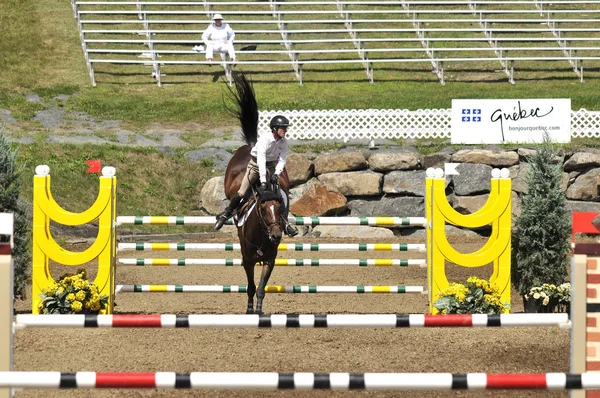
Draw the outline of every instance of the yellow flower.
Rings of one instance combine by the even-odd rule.
[[[75,298],[79,301],[81,301],[85,300],[86,296],[86,292],[82,290],[80,290],[75,294]]]
[[[64,293],[64,289],[61,285],[61,287],[58,287],[56,290],[56,294],[60,294]]]
[[[86,285],[85,281],[79,279],[75,281],[74,280],[73,285],[74,287],[79,290],[83,290],[84,289]]]
[[[70,293],[66,296],[66,300],[70,302],[74,302],[76,297],[75,298],[75,294],[71,293]]]
[[[83,307],[81,302],[77,301],[73,301],[71,304],[71,308],[76,312],[81,312],[81,311]]]

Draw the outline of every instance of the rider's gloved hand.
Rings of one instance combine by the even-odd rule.
[[[279,175],[275,173],[271,175],[271,183],[274,184],[278,184],[279,179]]]
[[[267,189],[267,184],[263,182],[263,183],[260,184],[260,187],[261,191],[266,191]]]

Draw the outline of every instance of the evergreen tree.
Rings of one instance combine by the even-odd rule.
[[[26,207],[19,198],[20,192],[20,176],[21,170],[17,169],[16,161],[17,155],[11,148],[5,136],[0,129],[0,213],[13,213],[14,217],[14,247],[13,251],[14,273],[14,292],[15,298],[25,299],[26,295],[26,288],[30,280],[30,276],[29,271],[31,267],[30,240],[30,231],[29,224],[26,213]]]
[[[522,296],[528,293],[531,287],[540,286],[544,283],[559,285],[564,282],[568,274],[571,227],[571,214],[566,205],[566,197],[561,188],[563,167],[562,162],[555,161],[557,154],[547,133],[542,142],[538,147],[536,153],[528,159],[529,166],[525,178],[527,188],[522,197],[522,211],[520,216],[516,218],[512,235],[512,262],[511,267],[512,283]]]

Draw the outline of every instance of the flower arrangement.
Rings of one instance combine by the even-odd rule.
[[[556,309],[560,312],[566,312],[570,306],[571,286],[569,282],[558,285],[544,283],[540,286],[532,287],[528,293],[524,297],[526,303],[530,303],[538,309],[538,312],[552,312]]]
[[[509,308],[508,304],[501,302],[501,297],[497,287],[489,281],[470,276],[464,284],[458,283],[452,283],[445,289],[439,293],[439,298],[434,302],[433,306],[442,314],[494,314],[507,313]]]
[[[61,277],[58,282],[54,282],[45,289],[42,289],[41,300],[38,306],[40,313],[47,314],[97,314],[106,308],[108,303],[108,296],[99,294],[97,286],[87,280],[87,274],[85,269],[79,269],[75,275],[71,274],[66,274]]]

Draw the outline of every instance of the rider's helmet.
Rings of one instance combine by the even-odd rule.
[[[285,117],[281,115],[277,115],[272,118],[270,122],[270,127],[272,131],[275,128],[284,127],[288,127],[290,124],[289,120]]]

